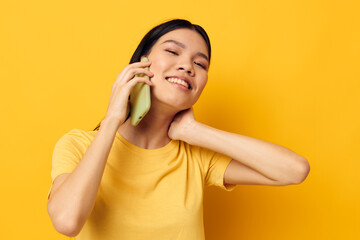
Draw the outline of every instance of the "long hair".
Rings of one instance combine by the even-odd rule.
[[[205,30],[200,26],[192,23],[187,20],[183,19],[174,19],[169,21],[168,21],[156,26],[149,31],[143,38],[136,49],[132,56],[129,64],[139,62],[142,55],[147,56],[150,52],[153,46],[157,41],[161,37],[165,34],[176,29],[185,28],[193,30],[199,33],[203,38],[207,46],[208,50],[209,60],[210,65],[211,53],[211,46],[209,38]],[[93,131],[99,130],[102,120],[94,129]],[[125,121],[131,116],[129,112]]]

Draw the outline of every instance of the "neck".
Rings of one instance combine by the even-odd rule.
[[[152,106],[149,111],[137,126],[133,126],[130,121],[130,118],[124,123],[119,127],[118,131],[122,137],[131,143],[139,147],[146,149],[154,149],[163,147],[168,144],[171,140],[168,135],[168,129],[173,119],[177,112],[172,109],[166,107],[156,108]],[[162,109],[161,111],[158,109]]]

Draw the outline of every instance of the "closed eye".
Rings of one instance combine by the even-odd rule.
[[[175,55],[177,55],[179,54],[175,52],[170,50],[165,50]]]
[[[204,69],[206,69],[206,67],[199,63],[195,62],[195,64],[196,64],[203,68]]]

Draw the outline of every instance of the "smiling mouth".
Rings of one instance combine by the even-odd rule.
[[[183,80],[176,78],[171,78],[167,77],[165,78],[168,82],[175,83],[179,84],[190,90],[192,89],[190,84],[187,82]]]

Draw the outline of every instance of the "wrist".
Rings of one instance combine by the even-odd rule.
[[[116,129],[116,132],[120,126],[122,122],[122,121],[119,120],[119,119],[111,117],[105,117],[103,121],[102,121],[100,125],[100,129],[105,128]]]
[[[201,135],[202,123],[196,121],[192,121],[194,122],[189,123],[183,132],[183,138],[185,142],[192,145],[196,145],[197,141],[196,141],[198,136]]]

